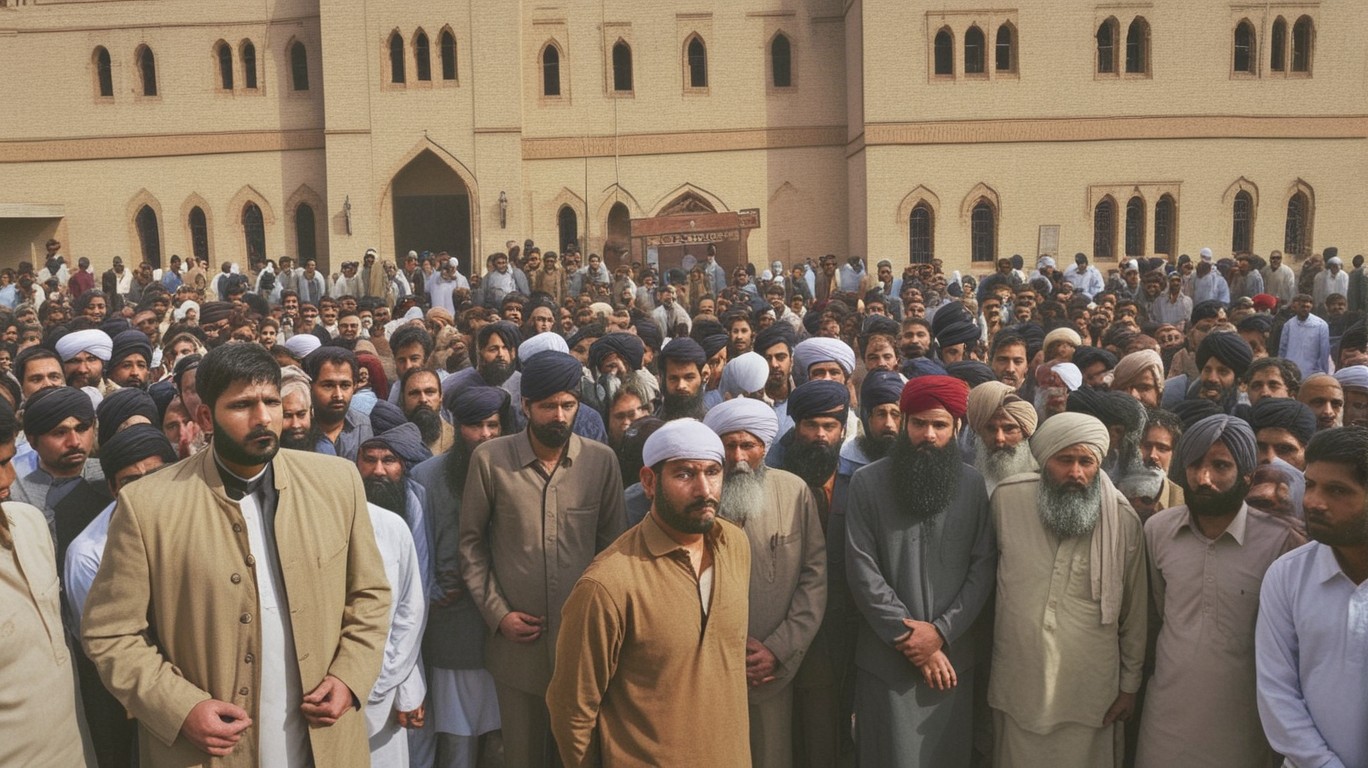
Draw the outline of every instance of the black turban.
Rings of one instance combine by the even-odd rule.
[[[406,417],[401,408],[397,405],[386,400],[377,400],[372,409],[370,418],[373,434],[381,434],[406,422]]]
[[[806,418],[829,415],[845,423],[850,402],[848,389],[845,385],[830,379],[821,379],[808,381],[795,388],[791,393],[787,402],[787,415],[796,423]],[[840,413],[831,413],[838,409]]]
[[[153,423],[158,426],[163,423],[166,411],[176,396],[176,390],[172,382],[164,380],[148,387],[146,391],[152,398],[158,409],[158,417]]]
[[[706,364],[709,357],[702,346],[693,339],[686,337],[679,337],[671,340],[659,354],[662,360],[660,371],[664,373],[664,361],[691,363],[701,367]]]
[[[689,335],[697,341],[702,342],[708,336],[719,334],[726,335],[726,329],[721,323],[706,317],[701,317],[694,320],[691,327]]]
[[[1193,308],[1190,318],[1190,323],[1194,325],[1202,320],[1209,319],[1213,319],[1219,317],[1220,312],[1226,309],[1226,304],[1216,299],[1211,299],[1197,303]]]
[[[898,322],[889,317],[882,315],[871,315],[864,320],[861,330],[862,335],[883,334],[892,336],[896,338],[900,333],[900,326]]]
[[[101,446],[111,439],[122,424],[131,417],[140,415],[146,417],[151,425],[160,426],[157,404],[147,392],[136,388],[123,388],[115,391],[103,399],[96,411],[97,417],[97,436]]]
[[[622,357],[629,371],[635,371],[641,368],[645,350],[644,343],[635,335],[623,332],[616,332],[605,335],[593,342],[589,351],[589,366],[592,372],[597,375],[600,365],[609,354],[615,353]],[[523,379],[527,378],[526,372]]]
[[[899,403],[902,390],[905,384],[903,377],[896,372],[880,370],[868,373],[861,386],[859,402],[862,412],[867,414],[874,408],[881,405]]]
[[[1106,349],[1084,345],[1077,348],[1071,361],[1082,371],[1099,362],[1103,363],[1106,370],[1113,370],[1119,362],[1116,356]]]
[[[477,332],[476,341],[476,347],[472,352],[472,357],[477,357],[479,350],[483,349],[488,342],[491,336],[497,334],[509,350],[516,350],[522,340],[521,334],[516,325],[506,321],[498,321],[484,326]]]
[[[1170,409],[1182,422],[1185,429],[1206,417],[1223,413],[1222,407],[1213,401],[1203,398],[1186,399],[1174,404]]]
[[[806,332],[809,336],[816,336],[821,326],[823,312],[817,310],[813,308],[806,313],[802,319],[802,323]],[[778,327],[778,323],[770,327]]]
[[[756,337],[752,346],[752,350],[763,355],[765,351],[778,344],[785,344],[790,353],[797,342],[796,334],[788,322],[777,323],[760,332]]]
[[[1287,430],[1305,446],[1316,432],[1317,422],[1315,414],[1308,406],[1294,399],[1265,397],[1252,406],[1250,413],[1250,423],[1256,433],[1263,428],[1279,428]]]
[[[1237,327],[1238,331],[1256,331],[1266,336],[1271,332],[1274,318],[1270,315],[1256,313],[1247,317],[1240,321]]]
[[[1043,327],[1035,323],[1028,322],[1007,326],[998,333],[1012,333],[1022,338],[1025,342],[1029,358],[1033,358],[1044,347],[1045,332]]]
[[[173,373],[173,382],[179,392],[183,377],[187,372],[198,368],[202,360],[202,355],[198,354],[191,354],[180,357],[175,363]]]
[[[575,358],[565,353],[554,351],[547,351],[536,355],[525,363],[521,380],[521,395],[529,401],[538,401],[563,392],[576,393],[582,376],[582,366]],[[636,338],[626,334],[617,334],[632,338]]]
[[[910,380],[917,377],[929,375],[946,375],[947,371],[940,362],[931,358],[920,357],[907,359],[901,366],[901,374]]]
[[[118,432],[106,441],[102,439],[99,459],[102,471],[107,479],[112,480],[121,471],[151,457],[160,457],[165,465],[174,463],[179,460],[175,449],[161,429],[150,424],[138,424]]]
[[[597,339],[605,334],[605,329],[602,323],[595,322],[591,322],[577,329],[576,333],[571,336],[567,341],[568,347],[572,349],[587,338]]]
[[[710,359],[728,346],[729,340],[729,336],[724,333],[708,334],[699,341],[706,357]]]
[[[931,320],[932,335],[938,338],[943,330],[953,325],[964,323],[975,324],[974,317],[962,303],[954,302],[938,308]]]
[[[131,327],[129,321],[121,316],[108,317],[100,323],[99,329],[103,331],[112,338],[122,332],[129,330]]]
[[[43,389],[33,394],[25,404],[23,418],[23,428],[26,434],[33,436],[44,435],[55,429],[68,418],[75,417],[79,422],[86,423],[94,422],[95,412],[89,396],[83,391],[70,387],[62,386]]]
[[[404,462],[406,472],[415,465],[431,457],[431,453],[423,441],[418,426],[410,422],[404,422],[368,439],[361,445],[362,449],[379,445],[386,447]]]
[[[152,360],[152,350],[150,342],[146,334],[139,330],[125,330],[112,337],[113,344],[109,364],[111,368],[118,365],[123,359],[132,354],[141,354],[146,362],[150,367]]]
[[[200,308],[199,323],[202,325],[213,323],[226,319],[232,314],[234,307],[232,303],[224,301],[213,301],[204,303]]]
[[[648,317],[644,317],[637,321],[634,326],[637,335],[642,341],[645,346],[653,350],[659,351],[663,342],[663,337],[659,327],[654,320]]]
[[[1203,368],[1208,360],[1213,356],[1235,372],[1236,377],[1243,376],[1253,361],[1253,353],[1251,347],[1238,333],[1228,332],[1209,333],[1199,346],[1196,354],[1198,369]]]
[[[472,425],[496,415],[503,416],[503,410],[509,402],[510,395],[500,387],[480,386],[470,386],[451,390],[445,399],[444,405],[457,425]]]
[[[979,361],[971,360],[963,360],[945,365],[946,373],[951,376],[965,381],[971,389],[976,386],[985,382],[996,380],[996,376],[989,366]]]
[[[1144,427],[1146,419],[1144,407],[1140,402],[1126,393],[1095,390],[1088,387],[1081,387],[1069,394],[1066,408],[1068,412],[1079,413],[1095,417],[1107,427],[1120,426],[1129,434],[1134,434]]]

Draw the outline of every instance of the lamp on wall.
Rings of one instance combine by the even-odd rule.
[[[505,191],[501,191],[498,198],[500,225],[501,229],[506,229],[507,223],[507,219],[508,199]]]
[[[345,197],[343,209],[346,235],[352,235],[351,222],[351,207],[349,195]]]

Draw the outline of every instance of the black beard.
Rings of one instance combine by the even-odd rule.
[[[1219,517],[1237,512],[1243,503],[1249,489],[1249,485],[1244,479],[1240,479],[1228,492],[1213,494],[1197,490],[1185,491],[1185,500],[1191,513],[1199,517]]]
[[[407,415],[408,420],[412,422],[418,427],[422,441],[426,444],[431,444],[440,438],[442,430],[442,421],[440,415],[430,407],[424,404],[418,404]]]
[[[866,432],[856,437],[858,446],[871,463],[885,457],[897,442],[897,435],[873,436]]]
[[[264,428],[254,430],[246,436],[242,444],[235,443],[226,438],[226,433],[216,426],[215,433],[222,437],[213,441],[214,450],[226,462],[245,467],[257,466],[270,462],[279,450],[279,437],[274,433]],[[263,448],[256,445],[257,441],[269,437],[269,443]]]
[[[665,421],[686,418],[694,418],[701,421],[706,413],[703,402],[705,392],[701,389],[693,396],[683,396],[664,393],[660,413],[660,418]]]
[[[559,448],[565,445],[568,441],[572,431],[570,422],[563,425],[553,423],[545,425],[540,425],[529,423],[529,428],[536,439],[544,446],[550,448]]]
[[[455,442],[445,455],[443,462],[444,476],[454,498],[458,499],[462,497],[468,473],[470,457],[472,449],[458,433]]]
[[[682,533],[705,533],[711,529],[715,523],[716,512],[720,507],[720,500],[716,498],[695,499],[682,507],[677,507],[666,498],[661,482],[657,479],[654,491],[653,509],[670,528]],[[687,513],[699,510],[710,505],[714,511],[714,519],[692,519]]]
[[[314,452],[317,446],[318,432],[311,428],[302,432],[295,430],[284,430],[280,437],[280,447],[287,449]]]
[[[391,511],[406,518],[406,489],[403,481],[395,482],[379,477],[366,479],[364,484],[367,500],[371,503]]]
[[[826,446],[815,443],[799,443],[796,439],[788,446],[783,459],[784,469],[798,476],[808,485],[814,487],[824,486],[837,469],[839,460],[840,442]]]
[[[927,350],[919,344],[915,345],[903,345],[900,349],[903,359],[905,360],[923,357]]]
[[[957,443],[952,439],[943,449],[928,443],[914,446],[905,432],[896,436],[887,458],[893,465],[894,498],[904,513],[914,521],[919,522],[948,510],[957,492],[963,465]]]
[[[512,364],[507,364],[500,361],[482,363],[479,367],[479,372],[487,385],[496,387],[500,386],[508,380],[514,371]]]

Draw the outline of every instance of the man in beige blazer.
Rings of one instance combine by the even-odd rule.
[[[118,496],[102,564],[88,597],[82,627],[84,645],[107,687],[138,721],[143,766],[368,766],[366,720],[359,711],[379,672],[386,638],[390,592],[369,519],[363,487],[355,468],[339,459],[291,451],[277,452],[281,425],[280,370],[267,351],[255,344],[228,344],[207,353],[197,370],[198,423],[214,436],[211,448],[124,489]]]

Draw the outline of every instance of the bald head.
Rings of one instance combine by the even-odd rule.
[[[1338,381],[1330,374],[1315,374],[1303,381],[1298,391],[1297,399],[1308,406],[1316,415],[1318,431],[1334,428],[1341,425],[1345,399],[1343,389]]]

